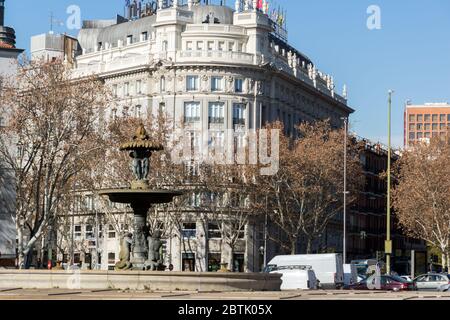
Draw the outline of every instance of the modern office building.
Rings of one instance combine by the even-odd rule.
[[[77,39],[65,34],[56,34],[53,32],[42,34],[31,37],[30,51],[32,60],[41,60],[52,61],[56,59],[64,61],[69,65],[74,66],[75,58],[79,53],[80,48]]]
[[[15,204],[15,195],[14,172],[8,168],[0,157],[0,266],[14,266],[16,255],[16,229],[14,220]],[[5,26],[5,0],[0,0],[0,87],[2,84],[2,78],[8,78],[13,76],[16,72],[17,64],[16,64],[18,57],[24,50],[15,47],[16,42],[15,31],[13,28]],[[0,126],[7,126],[8,116],[7,109],[0,100]]]
[[[450,104],[446,102],[444,103],[427,103],[420,105],[407,104],[405,107],[404,118],[404,143],[405,147],[409,147],[413,146],[415,142],[422,141],[428,141],[433,137],[445,137],[448,135],[450,128]]]

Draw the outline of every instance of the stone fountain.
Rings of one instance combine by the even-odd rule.
[[[116,266],[116,270],[145,270],[150,269],[153,271],[157,270],[160,264],[159,257],[160,237],[159,233],[149,235],[146,221],[148,212],[152,205],[168,203],[172,202],[174,197],[182,195],[182,192],[170,190],[152,190],[148,180],[148,176],[150,172],[150,159],[153,153],[164,149],[162,145],[152,142],[143,125],[141,124],[132,140],[120,146],[121,151],[129,152],[132,162],[132,169],[135,179],[131,184],[131,189],[117,189],[103,190],[98,194],[110,197],[110,201],[116,203],[129,204],[134,212],[133,223],[134,230],[133,234],[124,235],[121,246],[120,261]]]

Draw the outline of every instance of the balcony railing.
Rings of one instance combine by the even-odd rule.
[[[254,56],[251,54],[241,52],[227,51],[220,51],[206,50],[200,51],[188,50],[178,52],[177,62],[189,62],[194,61],[211,62],[215,61],[222,62],[240,63],[249,64],[253,64]]]
[[[187,123],[191,123],[200,122],[200,117],[186,117],[185,115],[184,120],[184,122]]]
[[[209,123],[214,124],[224,124],[224,118],[222,117],[209,117]]]
[[[245,125],[245,119],[241,118],[233,118],[233,125],[236,126],[236,125],[243,126]]]

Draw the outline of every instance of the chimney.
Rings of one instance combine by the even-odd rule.
[[[0,26],[4,26],[4,11],[5,9],[4,4],[5,0],[0,0]]]

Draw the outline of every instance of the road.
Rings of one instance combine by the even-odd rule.
[[[450,300],[450,293],[430,292],[405,292],[401,293],[387,292],[351,291],[300,291],[278,292],[237,292],[233,293],[213,292],[154,292],[110,290],[75,290],[53,289],[49,290],[37,289],[33,289],[10,288],[8,289],[0,289],[0,300],[184,300],[234,300],[247,301],[256,300]]]

